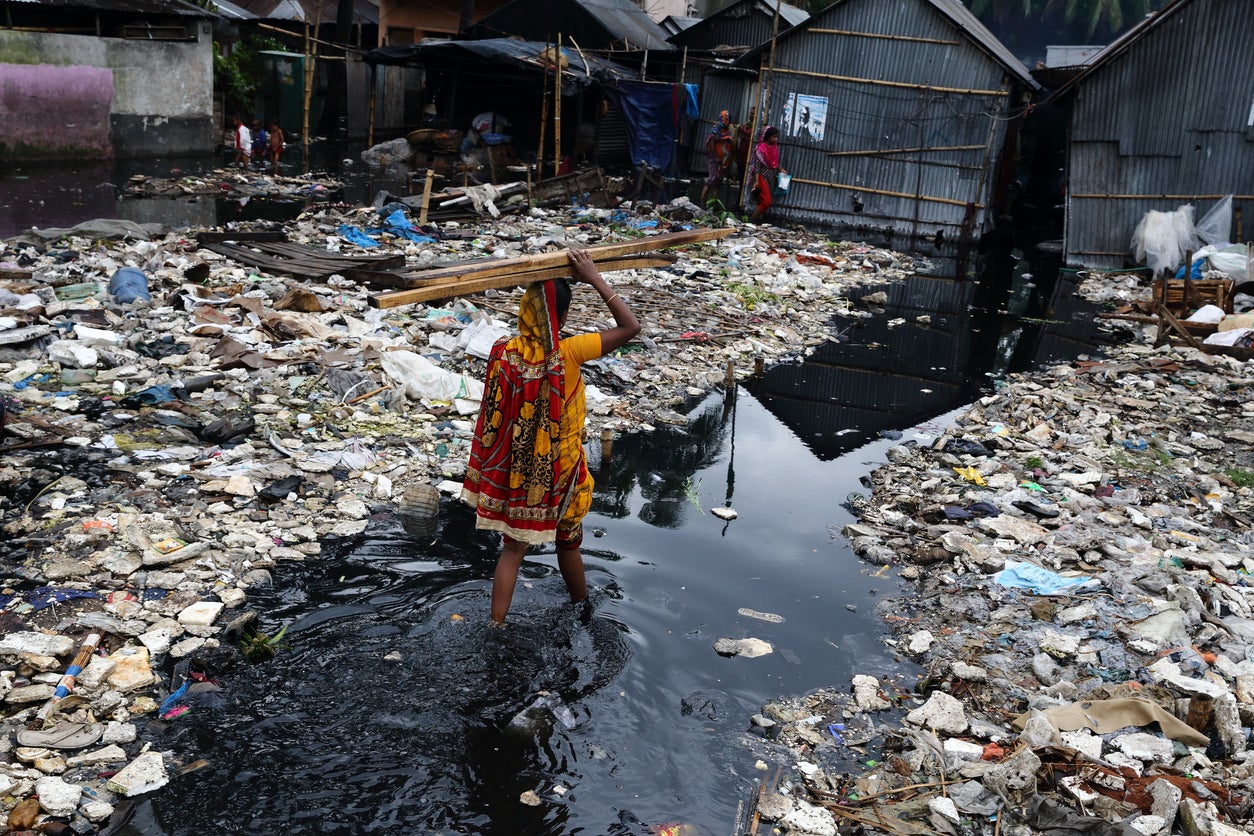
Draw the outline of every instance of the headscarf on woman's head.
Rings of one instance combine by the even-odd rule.
[[[477,527],[501,531],[514,538],[533,544],[553,540],[563,496],[559,484],[560,433],[564,399],[565,369],[561,352],[554,281],[533,283],[524,294],[519,310],[519,336],[496,342],[489,358],[484,393],[472,443],[462,498],[477,508]]]
[[[779,148],[777,144],[771,144],[767,142],[768,135],[773,132],[777,134],[778,130],[775,127],[767,125],[762,129],[756,150],[756,154],[760,161],[772,170],[779,168]]]

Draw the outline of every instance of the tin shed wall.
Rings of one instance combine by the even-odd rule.
[[[1246,218],[1254,218],[1254,72],[1254,40],[1249,37],[1250,4],[1245,0],[1196,0],[1149,29],[1123,52],[1097,68],[1077,87],[1072,114],[1065,235],[1066,263],[1097,269],[1118,269],[1131,259],[1131,238],[1136,225],[1148,210],[1169,211],[1191,202],[1199,219],[1222,195],[1235,194]]]
[[[726,109],[733,124],[740,124],[748,118],[748,110],[751,105],[752,89],[755,79],[751,72],[708,72],[702,80],[700,89],[699,120],[692,134],[690,172],[704,178],[708,171],[708,161],[705,149],[705,142],[721,111]]]
[[[791,191],[771,211],[781,220],[924,237],[943,231],[946,238],[959,237],[965,225],[977,234],[983,230],[1009,112],[1020,106],[1005,69],[931,6],[920,0],[884,0],[877,2],[848,2],[826,10],[807,27],[778,44],[769,86],[768,120],[781,129],[781,166],[793,176]],[[826,107],[825,120],[808,140],[796,124],[805,103]]]

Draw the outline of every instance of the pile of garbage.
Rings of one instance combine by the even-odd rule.
[[[234,168],[223,168],[209,172],[160,178],[137,174],[129,178],[122,188],[122,196],[128,198],[178,198],[192,196],[206,196],[234,199],[241,199],[255,196],[291,200],[315,198],[323,199],[340,191],[342,184],[324,174],[290,177],[271,172],[241,170]]]
[[[261,633],[249,593],[276,581],[286,563],[316,559],[327,539],[358,536],[374,515],[438,514],[431,492],[457,493],[464,472],[487,350],[498,335],[512,329],[521,290],[494,291],[431,305],[373,309],[367,288],[336,274],[317,280],[270,274],[200,247],[192,231],[102,220],[60,230],[33,230],[0,244],[0,688],[4,716],[0,723],[0,803],[12,831],[65,824],[84,834],[121,815],[126,799],[162,786],[172,775],[195,767],[156,749],[149,730],[221,699],[221,675],[244,658],[272,654],[281,635]],[[586,367],[591,431],[637,432],[684,421],[683,402],[755,367],[803,355],[830,337],[830,312],[849,307],[845,294],[856,284],[891,281],[914,270],[914,262],[898,253],[767,226],[744,226],[732,237],[680,251],[668,269],[614,272],[607,277],[645,326],[639,341]],[[689,202],[669,206],[529,212],[479,224],[440,223],[435,240],[416,241],[381,229],[369,253],[402,253],[411,270],[445,261],[552,251],[690,227],[707,216]],[[375,227],[402,208],[317,206],[283,229],[288,241],[342,254],[365,253],[340,230]],[[567,326],[574,331],[608,328],[610,315],[589,292],[577,290]]]
[[[859,519],[844,530],[860,560],[877,567],[893,566],[908,583],[905,594],[880,603],[894,651],[925,670],[914,688],[866,674],[854,677],[851,685],[769,705],[753,722],[787,748],[785,777],[764,787],[755,814],[793,833],[881,832],[893,834],[1234,834],[1251,832],[1254,786],[1254,452],[1254,372],[1244,363],[1183,348],[1131,344],[1032,374],[1009,377],[936,436],[919,433],[887,451],[888,462],[868,477],[869,496],[850,498]]]

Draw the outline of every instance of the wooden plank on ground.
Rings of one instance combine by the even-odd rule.
[[[281,248],[271,243],[259,243],[254,246],[228,242],[206,244],[204,248],[241,262],[273,273],[309,279],[319,279],[356,268],[391,269],[405,266],[405,255],[367,256],[347,256],[323,251],[297,244],[286,244]]]
[[[489,289],[528,284],[537,281],[570,277],[570,264],[562,265],[515,273],[431,284],[419,288],[405,289],[371,295],[368,300],[373,307],[387,308],[451,298],[481,292]],[[646,269],[666,266],[674,262],[674,257],[657,254],[606,259],[596,263],[602,272],[631,269]]]
[[[259,231],[203,231],[196,234],[196,239],[200,245],[230,241],[281,241],[286,240],[286,233],[281,230],[263,230]]]
[[[413,282],[412,287],[419,287],[430,283],[511,275],[528,271],[556,267],[565,267],[569,264],[566,251],[499,259],[489,262],[464,263],[402,274]],[[614,257],[624,256],[721,239],[733,234],[736,230],[728,228],[713,228],[655,235],[629,241],[587,246],[590,256],[597,262]]]

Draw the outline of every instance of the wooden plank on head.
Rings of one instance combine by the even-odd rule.
[[[484,278],[511,275],[532,270],[564,266],[569,262],[565,250],[557,252],[536,254],[499,259],[489,263],[461,264],[404,274],[418,283]],[[608,258],[630,255],[715,240],[734,234],[735,230],[728,228],[714,228],[662,234],[628,241],[593,245],[586,248],[593,260],[598,263]]]
[[[387,308],[458,297],[488,290],[529,284],[533,282],[571,276],[570,264],[508,274],[436,283],[417,288],[374,294],[368,298],[372,307]],[[622,257],[597,263],[602,272],[631,269],[647,269],[666,266],[674,262],[674,258],[659,254],[644,256]]]

